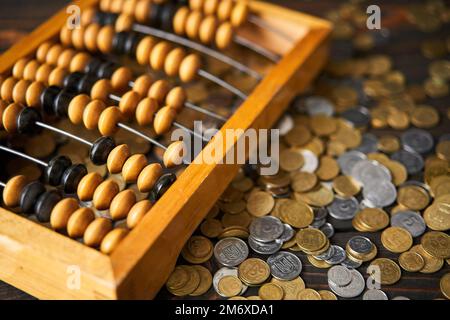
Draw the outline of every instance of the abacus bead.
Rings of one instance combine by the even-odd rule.
[[[136,92],[132,90],[129,91],[123,95],[119,103],[119,108],[125,118],[130,119],[135,115],[136,109],[138,104],[141,99],[140,95]]]
[[[131,208],[136,202],[136,196],[133,190],[127,189],[118,193],[114,198],[111,203],[109,210],[110,215],[113,220],[121,220],[127,217],[128,213]]]
[[[190,13],[190,12],[189,8],[185,7],[181,7],[176,13],[173,20],[173,29],[176,34],[180,35],[184,35],[185,33],[185,29],[187,20]]]
[[[89,96],[85,94],[80,94],[73,98],[69,104],[68,109],[68,116],[70,120],[73,124],[79,124],[82,122],[83,118],[83,114],[84,110],[87,105],[91,100]]]
[[[141,192],[146,193],[150,191],[154,186],[156,182],[162,174],[163,170],[160,164],[158,163],[153,163],[148,165],[141,171],[141,172],[138,177],[137,182],[138,190]]]
[[[89,74],[96,75],[103,62],[101,59],[94,57],[89,61],[84,71],[85,73]]]
[[[149,197],[151,201],[155,202],[160,199],[173,183],[175,182],[176,178],[175,174],[171,173],[169,173],[160,177],[160,178],[153,189],[152,190]]]
[[[176,48],[171,50],[167,56],[164,66],[165,73],[169,76],[175,76],[178,74],[180,66],[182,61],[186,55],[185,51],[182,48],[178,47]]]
[[[80,93],[86,93],[86,94],[90,93],[92,89],[97,81],[97,78],[94,76],[90,74],[84,74],[80,79],[77,86],[74,91]]]
[[[219,0],[205,0],[205,2],[203,6],[203,10],[206,16],[207,15],[214,15],[216,12],[218,8],[219,2]]]
[[[173,20],[179,6],[173,3],[167,3],[167,4],[160,6],[162,10],[160,14],[160,29],[161,29],[168,32],[172,32],[173,30]]]
[[[86,229],[84,235],[83,240],[84,238],[84,244],[91,247],[95,247],[100,246],[101,242],[108,232],[112,231],[112,224],[110,220],[103,217],[99,217],[92,221]]]
[[[134,16],[135,9],[138,2],[138,0],[127,0],[129,1],[125,1],[124,6],[123,4],[122,12],[129,15]]]
[[[112,86],[110,80],[106,79],[99,79],[94,85],[91,90],[90,94],[92,99],[98,99],[103,101],[107,101],[108,97],[112,91]]]
[[[97,128],[100,115],[105,108],[106,106],[104,102],[100,100],[96,99],[97,100],[93,100],[87,104],[83,112],[83,123],[87,129],[92,130],[96,128]]]
[[[162,108],[156,113],[156,115],[154,121],[154,129],[157,135],[160,135],[165,133],[168,132],[171,127],[173,122],[175,119],[177,114],[175,110],[171,107],[170,106],[166,106]]]
[[[187,95],[185,90],[181,87],[179,86],[170,90],[166,97],[165,104],[173,108],[178,112],[183,108],[185,104],[187,99]]]
[[[111,26],[105,26],[100,29],[100,30],[97,37],[97,46],[99,50],[103,53],[110,53],[112,49],[112,42],[115,32],[113,27]]]
[[[53,190],[42,193],[37,199],[35,204],[34,211],[39,222],[46,223],[50,221],[51,213],[56,204],[62,199],[60,192],[56,190]]]
[[[90,149],[90,159],[94,165],[102,165],[106,164],[109,153],[116,147],[115,143],[113,138],[107,136],[103,136],[95,140],[93,144]]]
[[[79,84],[81,80],[85,75],[83,73],[79,72],[73,72],[75,73],[70,73],[64,78],[63,85],[66,90],[72,92],[76,93],[78,92]]]
[[[171,45],[167,42],[166,41],[162,41],[155,45],[150,54],[150,64],[153,69],[158,71],[163,69],[165,60],[167,56],[167,55],[171,49]]]
[[[137,181],[137,179],[140,173],[147,164],[147,160],[144,154],[135,154],[128,158],[125,162],[122,168],[122,176],[125,182],[129,183]]]
[[[108,155],[107,164],[108,171],[112,174],[116,174],[121,172],[124,164],[126,160],[130,157],[131,154],[129,148],[126,144],[121,144],[113,149]]]
[[[196,76],[200,67],[201,63],[200,58],[197,54],[191,54],[184,58],[183,60],[180,67],[179,76],[181,80],[181,81],[186,82],[192,81]]]
[[[50,74],[48,80],[48,84],[51,86],[56,86],[61,87],[63,86],[64,80],[67,75],[67,73],[66,69],[58,67],[54,69],[53,70]]]
[[[40,66],[36,72],[35,79],[35,80],[44,84],[48,84],[48,79],[50,74],[53,69],[54,68],[50,65],[45,63]]]
[[[79,183],[83,177],[87,174],[87,170],[85,166],[82,164],[75,164],[66,169],[63,175],[61,180],[61,184],[63,185],[64,192],[67,194],[72,194],[76,193],[78,186]]]
[[[111,7],[112,1],[113,0],[101,0],[99,4],[100,10],[105,12],[109,12]]]
[[[167,149],[164,153],[163,159],[164,165],[168,168],[169,168],[182,164],[183,157],[185,156],[186,150],[185,144],[181,141],[177,141],[170,144]]]
[[[19,114],[17,118],[17,131],[22,134],[37,134],[41,132],[42,128],[41,127],[36,125],[37,120],[38,121],[42,121],[42,117],[37,109],[31,108],[23,108]]]
[[[95,219],[95,215],[92,209],[84,207],[81,207],[74,212],[69,218],[67,225],[67,229],[68,235],[72,238],[78,238],[82,237],[86,229],[91,222]]]
[[[141,38],[140,34],[139,34],[135,32],[129,32],[127,37],[125,41],[124,48],[124,53],[131,57],[134,57],[135,55],[137,46]]]
[[[5,188],[4,186],[2,197],[3,195],[3,200],[4,204],[8,207],[13,208],[18,206],[20,201],[20,196],[23,189],[28,182],[27,178],[25,176],[21,175],[17,175],[7,181]]]
[[[217,26],[217,20],[215,16],[207,16],[202,22],[200,26],[199,33],[199,37],[202,43],[208,44],[211,43],[214,39]]]
[[[143,23],[147,22],[148,17],[151,9],[152,4],[150,0],[141,0],[135,5],[134,15],[136,19],[139,23]]]
[[[25,104],[26,104],[26,92],[28,88],[30,85],[30,81],[22,79],[16,83],[16,84],[13,89],[12,98],[13,96],[13,101],[18,103]]]
[[[152,85],[153,81],[152,77],[146,74],[139,76],[134,82],[133,90],[135,91],[142,97],[146,96],[151,85]]]
[[[106,180],[99,185],[96,189],[93,196],[93,204],[96,209],[100,210],[104,210],[108,209],[112,200],[119,192],[119,186],[115,181],[111,180]]]
[[[23,76],[24,69],[30,59],[26,58],[20,58],[14,65],[12,71],[12,76],[17,79],[21,79]]]
[[[99,173],[95,172],[91,172],[84,176],[80,181],[77,188],[77,195],[80,201],[91,201],[93,198],[94,193],[96,189],[103,181],[103,179]]]
[[[157,102],[162,103],[165,99],[167,95],[171,88],[171,87],[170,83],[166,80],[165,79],[161,79],[157,81],[150,87],[148,94],[148,98],[149,97],[156,100]]]
[[[41,103],[40,98],[45,88],[45,86],[41,83],[36,81],[32,83],[31,83],[26,92],[25,101],[26,99],[26,104],[30,107],[40,108],[41,107]]]
[[[216,34],[215,41],[218,48],[222,50],[226,49],[231,43],[232,42],[233,34],[232,25],[228,22],[223,22],[218,28],[216,32]]]
[[[81,26],[77,27],[79,28],[74,28],[72,31],[71,39],[72,41],[72,46],[78,50],[83,50],[84,48],[84,39],[85,27]]]
[[[121,13],[116,21],[115,28],[116,32],[126,31],[130,31],[132,28],[134,21],[132,16],[123,13],[122,15]]]
[[[50,86],[45,88],[41,96],[41,104],[46,114],[53,114],[54,110],[53,112],[54,101],[56,97],[61,91],[62,90],[58,87],[54,86]]]
[[[131,208],[128,214],[127,219],[127,227],[131,229],[137,226],[137,225],[142,219],[145,215],[152,207],[152,203],[148,200],[145,199],[138,202]]]
[[[68,108],[71,101],[74,97],[74,94],[71,93],[64,89],[59,92],[59,94],[55,97],[54,104],[54,114],[61,117],[66,117],[68,114]]]
[[[234,5],[234,4],[233,0],[223,0],[221,1],[220,2],[217,11],[217,17],[218,17],[220,21],[226,21],[230,19],[231,13],[233,9]]]
[[[110,11],[114,13],[120,13],[122,11],[123,5],[125,1],[126,0],[113,0],[110,7]]]
[[[125,67],[119,67],[113,74],[111,78],[111,84],[114,90],[119,91],[123,91],[129,87],[129,82],[133,79],[133,75],[131,70],[129,68]]]
[[[0,129],[4,128],[3,127],[3,123],[2,118],[4,110],[8,107],[8,103],[6,101],[2,100],[0,100]]]
[[[61,54],[64,49],[60,44],[54,44],[48,51],[46,57],[46,63],[47,63],[54,66],[55,65],[56,65],[59,58]]]
[[[119,129],[117,125],[122,119],[122,113],[117,107],[111,106],[102,111],[98,123],[98,128],[100,133],[105,136],[110,136],[115,134],[118,130]]]
[[[201,11],[203,8],[205,1],[206,0],[189,0],[189,6],[191,10],[197,10]]]
[[[36,52],[36,58],[40,63],[44,63],[46,61],[46,57],[49,50],[53,45],[54,43],[50,41],[46,41],[39,46]]]
[[[119,55],[124,54],[125,40],[126,42],[127,35],[127,31],[120,31],[122,32],[117,32],[115,33],[113,38],[112,47],[113,53]]]
[[[128,234],[128,230],[127,230],[123,228],[117,228],[112,230],[103,238],[103,239],[100,246],[100,251],[105,254],[109,255],[110,254],[116,249],[119,244],[126,236]]]
[[[188,37],[192,39],[197,39],[198,37],[200,25],[203,19],[203,14],[199,11],[191,11],[187,19],[185,27],[185,32]]]
[[[87,26],[91,25],[94,19],[95,13],[96,11],[97,10],[92,7],[88,7],[90,8],[84,8],[81,14],[81,18],[80,20],[81,26],[87,27]]]
[[[61,28],[60,35],[59,34],[61,43],[65,46],[70,46],[71,44],[71,36],[72,30],[68,28],[66,24]]]
[[[13,90],[18,80],[12,77],[10,77],[3,81],[3,82],[1,86],[0,93],[2,99],[6,101],[12,101],[13,99]]]
[[[20,196],[20,208],[22,213],[28,214],[32,214],[33,212],[35,202],[38,197],[46,191],[45,187],[41,182],[37,181],[33,181],[33,182],[27,184],[22,190]]]
[[[72,214],[79,208],[78,201],[74,198],[66,198],[59,201],[54,207],[50,215],[50,223],[51,227],[55,230],[61,230],[66,228],[69,219]]]
[[[49,184],[53,186],[56,186],[60,185],[62,177],[66,169],[69,168],[72,164],[71,160],[68,157],[64,156],[58,156],[52,159],[51,159],[48,165],[45,169],[45,181]]]
[[[230,20],[232,25],[232,26],[237,27],[241,26],[246,20],[249,12],[249,9],[247,4],[243,2],[236,2],[236,4],[232,11]]]
[[[93,52],[97,51],[97,37],[101,27],[100,25],[96,23],[92,23],[87,26],[84,35],[84,44],[87,50]]]
[[[149,60],[150,54],[156,43],[155,39],[149,36],[145,36],[138,44],[136,50],[136,58],[137,62],[141,65],[144,65],[148,64]]]
[[[2,120],[3,126],[7,132],[12,133],[18,132],[17,131],[17,119],[20,113],[24,107],[22,104],[16,103],[12,103],[5,109],[2,115]]]
[[[63,68],[68,69],[72,60],[76,53],[76,51],[70,48],[68,48],[63,51],[58,59],[57,64],[57,66]]]
[[[84,52],[79,52],[74,56],[69,68],[70,72],[84,72],[87,66],[91,60],[92,59],[90,55]]]
[[[154,115],[157,111],[159,107],[158,102],[155,100],[151,98],[147,97],[140,101],[137,107],[136,112],[136,118],[137,122],[140,126],[144,126],[148,125],[152,123],[154,118]]]

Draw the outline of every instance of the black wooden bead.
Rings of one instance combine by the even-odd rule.
[[[84,165],[80,164],[75,164],[66,169],[63,175],[61,180],[64,192],[67,194],[72,194],[76,193],[78,185],[82,178],[88,173],[86,168]]]
[[[26,134],[37,134],[41,132],[42,131],[41,127],[36,125],[36,121],[41,121],[42,119],[41,115],[40,114],[36,109],[28,107],[29,108],[26,108],[22,109],[17,118],[17,129],[19,133]]]
[[[125,53],[124,49],[125,45],[125,42],[128,36],[128,32],[126,31],[116,32],[113,38],[112,46],[113,48],[113,52],[118,55],[124,54]]]
[[[78,88],[77,89],[79,93],[83,93],[90,94],[91,90],[94,85],[98,80],[99,79],[92,74],[85,74],[80,80],[78,84]]]
[[[156,28],[160,28],[162,22],[161,17],[163,6],[159,4],[153,3],[150,5],[152,6],[150,11],[149,14],[148,20],[150,26]]]
[[[116,63],[109,61],[105,62],[99,67],[97,74],[97,77],[100,78],[107,78],[107,79],[111,78],[111,77],[115,70],[117,70],[118,66]]]
[[[75,93],[79,93],[78,88],[79,83],[84,74],[80,72],[73,72],[75,73],[71,73],[64,78],[64,80],[63,84],[65,89],[69,92]]]
[[[118,17],[118,14],[114,13],[105,13],[105,15],[103,19],[103,24],[106,25],[113,25],[115,24]]]
[[[54,114],[61,117],[66,117],[68,114],[68,108],[71,101],[74,98],[75,94],[70,92],[65,89],[64,89],[55,97],[54,106]]]
[[[30,214],[34,213],[33,211],[35,203],[37,198],[46,191],[45,187],[41,182],[37,181],[33,181],[25,186],[22,190],[21,192],[19,204],[20,206],[21,212],[26,214]]]
[[[41,194],[36,201],[34,208],[34,213],[36,214],[38,221],[45,223],[49,222],[50,220],[51,213],[56,204],[62,199],[61,193],[56,190],[51,190]]]
[[[101,25],[104,25],[105,17],[106,13],[101,11],[96,11],[94,16],[93,18],[93,22],[97,23]]]
[[[41,104],[43,107],[45,113],[49,114],[53,114],[54,110],[53,105],[54,107],[54,102],[56,97],[61,91],[62,89],[56,86],[50,86],[45,89],[42,93],[40,98],[41,100]]]
[[[46,167],[45,172],[45,179],[47,183],[53,186],[57,186],[61,184],[61,180],[64,173],[66,169],[72,165],[71,161],[68,157],[64,156],[58,156],[54,158],[48,163],[47,169]]]
[[[94,165],[102,165],[106,163],[107,161],[108,156],[112,150],[116,147],[116,145],[113,138],[107,136],[103,136],[103,137],[98,138],[93,144],[90,150],[90,158]]]
[[[124,53],[132,57],[134,57],[136,53],[136,49],[139,42],[141,38],[139,34],[135,32],[130,32],[126,40],[124,48]]]
[[[176,175],[172,173],[168,173],[163,175],[158,179],[158,180],[150,193],[149,197],[150,201],[155,202],[160,199],[163,195],[175,181],[176,179]]]
[[[161,8],[160,19],[160,29],[164,30],[168,32],[172,32],[173,30],[173,19],[175,15],[178,8],[175,4],[171,3],[167,3],[169,4],[164,5],[162,9]]]
[[[92,74],[96,75],[100,66],[101,66],[103,62],[101,59],[94,57],[90,60],[84,71],[88,74]]]

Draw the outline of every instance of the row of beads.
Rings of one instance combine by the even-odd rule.
[[[240,1],[228,0],[189,0],[189,6],[192,10],[201,11],[206,15],[216,15],[220,21],[230,21],[234,27],[239,27],[247,20],[249,12],[248,4],[244,2]]]

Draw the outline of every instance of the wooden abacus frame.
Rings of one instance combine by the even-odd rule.
[[[0,208],[0,279],[41,299],[134,299],[153,298],[164,284],[175,264],[182,247],[238,171],[240,165],[206,164],[193,164],[188,166],[184,172],[137,226],[119,245],[112,255],[108,256],[43,226],[4,209]],[[269,25],[274,25],[296,39],[294,44],[286,42],[267,32],[246,27],[237,31],[240,35],[282,55],[282,59],[269,72],[230,119],[221,128],[222,133],[227,129],[270,128],[281,115],[295,95],[304,90],[325,64],[328,54],[328,40],[331,30],[331,24],[324,20],[258,1],[250,1],[251,11],[260,16]],[[0,57],[0,75],[9,72],[16,61],[22,57],[32,54],[42,42],[56,36],[68,17],[64,8]],[[82,0],[73,2],[82,9],[96,4],[99,0]],[[219,144],[214,140],[205,147],[204,152],[209,152]],[[77,276],[80,269],[80,284],[78,288],[69,282]],[[224,148],[216,149],[222,151],[223,159],[228,150]]]

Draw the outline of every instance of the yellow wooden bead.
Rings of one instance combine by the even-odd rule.
[[[84,35],[84,44],[87,50],[94,52],[98,50],[97,43],[97,38],[100,31],[101,27],[98,23],[90,23],[86,28]]]
[[[113,0],[110,7],[110,12],[118,14],[119,13],[122,11],[125,0]]]
[[[202,22],[200,26],[199,33],[199,38],[202,43],[209,44],[214,40],[217,27],[218,23],[217,22],[217,18],[214,16],[207,16]]]
[[[102,112],[106,107],[105,103],[103,101],[96,99],[98,100],[93,100],[87,104],[83,112],[83,123],[86,128],[90,130],[97,128],[99,119]]]
[[[45,63],[41,65],[36,72],[35,79],[37,81],[47,85],[48,83],[48,79],[50,74],[53,69],[54,68],[50,65],[46,63]]]
[[[148,21],[149,15],[151,8],[151,0],[140,0],[136,5],[134,13],[134,15],[137,21],[141,23],[144,23]]]
[[[122,96],[119,105],[120,110],[125,118],[128,119],[132,119],[135,115],[136,109],[138,104],[141,99],[140,95],[136,92],[132,90],[130,90]]]
[[[13,94],[13,101],[17,103],[26,104],[26,92],[31,83],[27,80],[21,79],[14,85],[12,96]]]
[[[68,74],[67,70],[63,68],[58,67],[54,69],[53,70],[50,74],[48,79],[48,83],[50,86],[54,86],[63,87],[64,80],[65,78]]]
[[[164,102],[165,99],[169,91],[170,91],[171,87],[170,83],[166,80],[165,79],[161,79],[153,83],[153,84],[150,88],[147,96],[155,100],[160,103]]]
[[[14,65],[12,71],[12,76],[17,79],[21,79],[23,76],[23,74],[25,67],[30,60],[29,58],[20,58]]]
[[[114,198],[111,203],[109,210],[110,215],[113,220],[120,220],[126,218],[131,208],[136,202],[136,196],[133,190],[127,189],[118,193]]]
[[[46,63],[51,65],[54,66],[56,65],[59,58],[61,54],[64,50],[64,47],[59,44],[53,44],[49,49],[46,56],[45,61]]]
[[[102,241],[106,234],[112,230],[112,222],[108,219],[103,217],[99,217],[92,221],[86,229],[83,236],[84,244],[91,247],[96,247],[100,245]]]
[[[148,200],[141,200],[134,205],[129,212],[128,216],[127,217],[127,224],[128,228],[132,229],[137,226],[137,225],[152,207],[152,203]]]
[[[56,230],[61,230],[66,229],[70,216],[77,210],[79,209],[79,205],[77,200],[73,198],[65,198],[57,203],[52,210],[50,217],[50,223],[52,228]]]
[[[179,76],[182,82],[189,82],[195,79],[199,70],[201,65],[201,61],[199,55],[195,54],[191,54],[184,58],[183,60],[180,67]]]
[[[232,41],[233,37],[233,31],[231,23],[227,22],[225,22],[220,25],[219,26],[216,33],[216,37],[215,39],[216,45],[219,49],[223,50],[229,47]]]
[[[143,193],[146,193],[150,191],[154,186],[157,181],[161,176],[163,172],[162,166],[158,163],[153,163],[148,165],[141,171],[141,172],[138,177],[137,182],[138,190]]]
[[[242,25],[247,19],[249,13],[249,9],[247,4],[244,2],[242,2],[238,1],[232,11],[230,20],[233,27],[238,27]]]
[[[39,46],[36,52],[36,60],[37,58],[38,62],[43,63],[46,61],[46,57],[49,50],[53,45],[54,43],[51,41],[45,41]]]
[[[22,104],[18,103],[12,103],[3,111],[2,118],[2,122],[3,126],[7,132],[12,133],[16,133],[17,131],[17,120],[18,116],[24,107]]]
[[[112,180],[106,180],[99,185],[96,189],[93,196],[93,204],[96,209],[100,210],[104,210],[108,209],[113,198],[120,192],[118,184]]]
[[[117,19],[115,24],[115,28],[116,32],[128,31],[132,30],[132,27],[134,23],[134,20],[132,16],[128,14],[121,14]]]
[[[5,80],[4,80],[0,89],[0,94],[2,99],[8,102],[14,101],[13,100],[13,89],[18,80],[12,77],[9,77]]]
[[[99,6],[100,10],[105,12],[109,12],[112,4],[112,0],[100,0]]]
[[[12,208],[17,207],[19,204],[21,192],[25,186],[29,181],[24,175],[18,175],[8,180],[2,194],[4,203],[6,207]]]
[[[88,95],[84,94],[80,94],[73,98],[69,104],[68,109],[68,116],[70,120],[73,124],[78,124],[82,123],[83,119],[83,113],[85,109],[86,106],[91,102],[91,98]]]
[[[117,247],[121,241],[125,238],[129,231],[123,228],[117,228],[112,230],[104,237],[104,238],[101,243],[100,247],[100,251],[105,254],[110,255]]]
[[[155,100],[151,98],[147,97],[140,101],[137,107],[136,112],[136,117],[137,123],[141,126],[145,126],[150,124],[153,122],[154,116],[157,111],[159,107],[158,102]]]
[[[158,71],[163,69],[164,67],[165,60],[167,56],[171,49],[171,46],[169,42],[165,41],[161,41],[155,45],[150,54],[150,65],[153,69]]]
[[[111,84],[114,90],[121,92],[127,89],[129,86],[130,81],[133,79],[133,74],[129,67],[121,67],[114,71],[114,72],[112,76],[111,77]]]
[[[88,65],[91,60],[91,56],[88,54],[84,52],[79,52],[74,56],[69,68],[69,69],[71,73],[76,72],[80,72],[84,73],[87,65]]]
[[[129,183],[136,182],[138,177],[140,173],[147,164],[147,160],[144,154],[135,154],[128,158],[125,162],[122,168],[122,176],[125,182]]]
[[[202,10],[204,5],[205,0],[189,0],[189,6],[191,10]]]
[[[5,109],[7,108],[8,104],[6,101],[2,100],[0,100],[0,129],[4,128],[3,127],[2,116]]]
[[[234,5],[233,0],[221,0],[218,7],[217,12],[217,17],[218,17],[220,21],[226,21],[230,19],[232,10],[233,10]]]
[[[92,23],[94,20],[96,12],[96,9],[93,7],[83,8],[81,15],[80,22],[82,26],[87,27],[92,24]]]
[[[179,47],[176,48],[171,50],[167,56],[167,57],[164,64],[164,68],[165,72],[167,75],[172,77],[177,75],[182,61],[186,55],[185,50]]]
[[[122,12],[125,14],[130,15],[133,17],[134,17],[134,13],[138,2],[138,0],[127,0],[129,1],[125,1],[124,5],[123,3],[123,8]]]
[[[111,136],[115,134],[118,130],[118,123],[122,121],[122,113],[117,107],[113,106],[111,106],[102,111],[98,123],[98,128],[100,133],[104,136]]]
[[[101,52],[106,54],[111,52],[113,39],[115,32],[113,26],[108,25],[103,27],[102,27],[99,32],[97,38],[97,46],[98,48]]]
[[[179,86],[170,90],[166,97],[165,104],[173,108],[178,112],[180,112],[183,108],[185,104],[187,99],[187,95],[185,90],[181,87]]]
[[[184,35],[185,33],[187,20],[190,13],[190,11],[188,7],[180,7],[182,8],[178,9],[174,17],[173,22],[173,28],[175,33],[179,35]]]
[[[95,219],[95,215],[92,209],[84,207],[82,207],[73,212],[69,219],[67,225],[67,229],[68,235],[72,238],[79,238],[83,236],[86,229],[91,222]]]
[[[93,199],[94,193],[98,186],[103,182],[103,178],[102,177],[99,173],[95,172],[91,172],[84,176],[80,181],[77,188],[77,195],[81,202],[82,201],[90,201]]]
[[[116,174],[121,172],[124,164],[126,160],[130,157],[131,154],[128,145],[124,144],[122,144],[117,146],[112,150],[108,156],[107,161],[107,165],[108,171],[112,174]]]
[[[169,106],[165,106],[158,111],[155,116],[154,123],[154,129],[156,133],[156,134],[160,135],[168,132],[172,125],[177,115],[176,110]]]
[[[112,91],[112,88],[111,81],[107,79],[100,79],[92,86],[90,94],[92,99],[98,99],[103,101],[107,101]]]
[[[153,80],[151,76],[146,74],[139,76],[134,82],[133,90],[137,92],[141,97],[145,97],[147,94],[149,89],[153,82]]]
[[[183,141],[177,141],[170,144],[164,154],[163,160],[164,164],[167,168],[171,168],[178,165],[182,164],[183,158],[185,156],[186,152],[186,147]]]
[[[156,44],[157,43],[155,39],[149,36],[146,36],[139,42],[136,48],[136,61],[141,65],[146,65],[149,63],[150,55],[153,49]]]
[[[31,81],[34,81],[37,71],[40,66],[40,63],[36,60],[32,60],[28,62],[24,69],[23,74],[23,79]]]
[[[34,81],[36,82],[31,83],[26,92],[26,102],[27,106],[31,107],[40,108],[41,106],[41,95],[45,89],[45,86],[40,82]]]
[[[196,39],[198,38],[200,26],[203,19],[203,14],[199,11],[191,11],[187,19],[185,27],[185,32],[188,37],[192,39]]]
[[[71,40],[72,38],[72,46],[78,50],[83,50],[85,46],[84,45],[84,39],[85,27],[81,26],[77,27],[79,28],[74,28],[72,31]]]
[[[57,61],[57,66],[63,68],[68,69],[74,56],[76,55],[76,51],[70,48],[66,48],[61,54]]]
[[[216,14],[218,8],[219,2],[219,0],[205,0],[205,2],[203,6],[203,10],[206,16],[207,15],[212,15]]]
[[[67,47],[70,46],[71,46],[71,38],[72,30],[68,28],[68,27],[65,23],[63,27],[62,27],[59,35],[61,44],[62,44]]]

